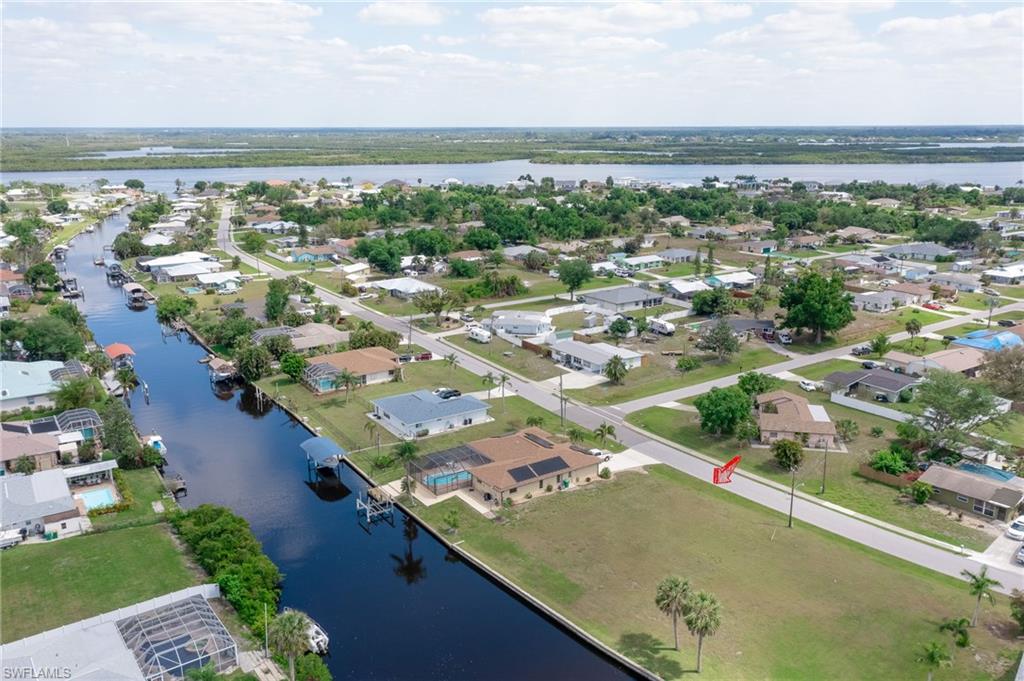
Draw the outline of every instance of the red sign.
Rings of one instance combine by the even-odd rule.
[[[714,484],[725,484],[731,482],[731,476],[741,460],[741,456],[735,456],[723,466],[713,468],[713,480]]]

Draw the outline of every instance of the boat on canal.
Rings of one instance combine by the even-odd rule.
[[[323,628],[307,614],[303,613],[308,622],[307,633],[307,638],[308,648],[310,652],[320,655],[327,655],[329,648],[329,637]],[[284,608],[282,612],[292,612],[291,608]]]
[[[146,437],[145,442],[146,445],[151,447],[161,454],[161,456],[166,460],[167,452],[167,448],[163,441],[162,437],[154,432],[154,433]]]

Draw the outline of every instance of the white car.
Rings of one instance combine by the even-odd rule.
[[[1024,540],[1024,516],[1020,516],[1011,522],[1006,531],[1006,536],[1015,540]]]
[[[1015,555],[1015,559],[1018,564],[1024,565],[1024,544],[1018,550]]]
[[[778,342],[783,345],[790,344],[793,342],[792,336],[787,332],[779,332],[777,335]]]
[[[799,383],[800,388],[805,391],[812,392],[817,390],[818,386],[815,382],[807,380],[801,380]]]

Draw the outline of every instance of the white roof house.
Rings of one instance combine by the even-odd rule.
[[[197,280],[200,284],[212,286],[219,286],[231,281],[238,282],[241,278],[241,273],[236,270],[222,272],[213,272],[197,275]]]
[[[344,274],[356,274],[368,271],[370,269],[370,265],[366,263],[359,262],[339,267]]]
[[[737,287],[744,287],[751,286],[757,282],[757,276],[747,271],[743,270],[727,273],[717,274],[707,278],[705,281],[713,286],[723,286],[728,288]]]
[[[505,311],[493,313],[488,321],[490,328],[494,331],[499,331],[510,335],[535,336],[545,334],[554,330],[549,316],[543,313],[524,311]]]
[[[149,247],[158,246],[167,246],[173,244],[173,238],[164,234],[154,232],[148,234],[141,239],[142,244]]]
[[[553,360],[575,369],[598,373],[603,373],[608,361],[615,356],[619,356],[623,361],[628,369],[639,367],[642,362],[642,354],[628,349],[616,347],[602,342],[590,344],[570,339],[558,341],[551,346]]]
[[[997,268],[985,270],[982,274],[994,283],[1001,284],[1018,284],[1024,281],[1024,262],[1002,266]]]
[[[193,263],[217,261],[215,256],[200,252],[192,251],[187,251],[173,255],[154,258],[143,263],[151,269],[156,268],[164,268]]]
[[[441,289],[439,287],[412,277],[402,277],[398,278],[370,282],[370,286],[388,291],[391,295],[402,298],[409,298],[419,293],[427,291],[436,291]]]
[[[629,269],[646,269],[663,266],[664,262],[659,255],[642,255],[623,258],[621,262],[626,265]]]
[[[223,267],[219,262],[197,262],[159,268],[167,278],[174,279],[197,277],[203,274],[207,274],[219,270]]]
[[[666,292],[673,297],[682,298],[688,298],[701,291],[711,290],[711,287],[703,281],[692,279],[678,279],[667,282],[663,286]]]
[[[52,404],[52,396],[59,388],[62,383],[54,378],[54,372],[64,368],[63,362],[43,360],[34,362],[0,361],[0,411],[16,410],[26,406],[48,406]]]

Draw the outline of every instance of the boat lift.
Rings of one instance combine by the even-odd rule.
[[[314,437],[303,441],[300,446],[306,454],[307,468],[307,474],[311,482],[321,477],[326,473],[337,477],[337,470],[347,452],[339,445],[329,438],[325,437]]]
[[[356,501],[357,514],[365,517],[366,522],[371,524],[379,520],[386,520],[393,525],[394,509],[394,504],[392,496],[381,487],[374,487],[360,494]]]

